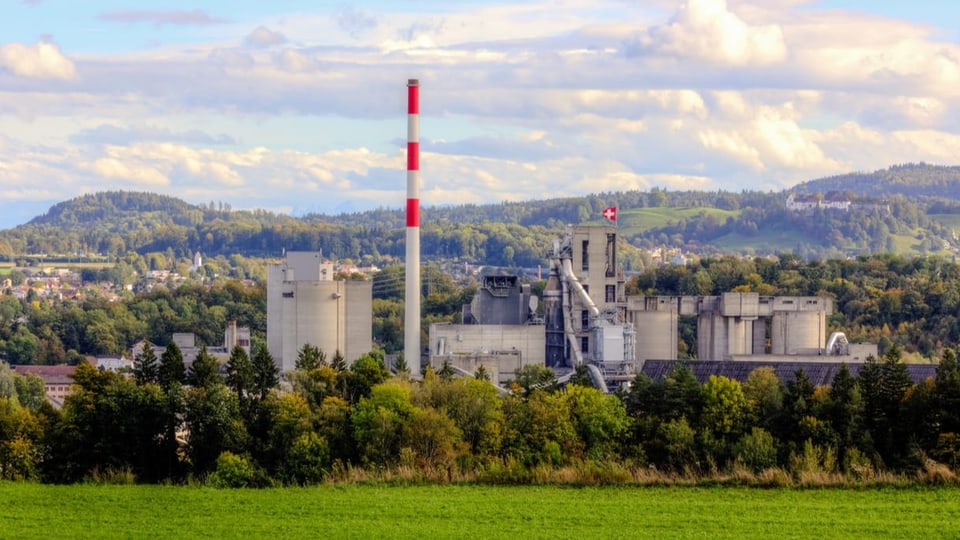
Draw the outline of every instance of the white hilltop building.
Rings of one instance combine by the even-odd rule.
[[[794,212],[817,209],[816,208],[846,211],[850,209],[852,202],[848,200],[828,200],[812,198],[797,199],[795,195],[791,192],[786,201],[786,208]]]

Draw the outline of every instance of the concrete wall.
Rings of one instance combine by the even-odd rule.
[[[627,320],[633,323],[637,331],[637,362],[652,359],[676,359],[675,343],[670,350],[670,343],[677,340],[676,315],[697,315],[697,359],[719,361],[739,357],[764,354],[785,355],[816,354],[822,350],[828,337],[826,330],[826,316],[832,313],[832,299],[828,297],[770,297],[749,293],[726,293],[716,296],[631,297],[627,299]]]
[[[471,325],[431,324],[429,331],[430,360],[432,365],[437,357],[442,364],[442,359],[453,355],[500,352],[516,352],[520,354],[523,364],[545,364],[545,327],[541,325]]]
[[[289,251],[286,255],[285,261],[283,265],[286,273],[285,278],[288,281],[322,281],[333,280],[333,267],[332,263],[322,261],[321,252]]]
[[[345,344],[343,350],[345,357],[349,363],[372,350],[373,339],[372,334],[373,321],[372,302],[372,281],[348,281],[339,282],[345,284],[345,295],[346,301],[343,305],[344,311],[342,316],[346,319],[346,324],[342,338]],[[407,362],[412,369],[417,363],[416,358],[413,363]]]
[[[642,365],[644,361],[653,359],[674,360],[678,358],[678,317],[681,312],[681,297],[669,296],[655,296],[645,297],[636,296],[627,298],[626,315],[627,322],[633,325],[636,333],[635,359],[637,366]]]
[[[473,353],[455,354],[442,357],[431,357],[431,365],[435,371],[441,369],[445,361],[449,362],[453,367],[469,374],[475,374],[481,364],[490,376],[490,381],[498,386],[515,379],[515,372],[524,366],[531,363],[523,360],[520,354],[513,351],[500,354],[491,354]]]
[[[775,313],[771,320],[771,354],[798,354],[804,350],[824,348],[827,337],[826,321],[824,311],[784,311]]]

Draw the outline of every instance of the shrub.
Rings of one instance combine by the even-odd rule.
[[[737,444],[737,460],[756,474],[764,470],[776,466],[777,450],[773,436],[768,432],[761,428],[754,427],[750,434],[744,435]]]
[[[255,468],[246,456],[240,456],[228,451],[220,454],[216,461],[216,468],[208,477],[207,481],[209,485],[219,488],[235,488],[252,487],[256,474]]]
[[[330,470],[331,463],[329,446],[326,439],[312,432],[300,435],[292,444],[285,464],[287,480],[295,483],[308,485],[321,482]]]
[[[91,483],[97,484],[118,485],[132,485],[136,484],[136,478],[130,467],[112,467],[102,470],[96,466],[90,473],[86,479]]]

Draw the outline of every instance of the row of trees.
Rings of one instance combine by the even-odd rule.
[[[224,330],[231,319],[241,326],[250,328],[254,341],[263,342],[266,336],[266,291],[264,285],[246,286],[239,280],[224,280],[209,285],[186,283],[172,289],[157,287],[152,292],[126,296],[122,301],[112,301],[92,293],[82,300],[43,301],[0,294],[0,359],[12,364],[45,364],[78,363],[85,355],[122,354],[142,338],[163,346],[178,332],[190,332],[196,335],[198,343],[214,346],[222,343]],[[404,277],[402,266],[393,264],[374,276],[374,340],[389,353],[402,350]],[[436,266],[428,265],[422,271],[424,324],[453,320],[460,312],[461,306],[471,299],[476,286],[459,286]]]
[[[121,301],[114,301],[92,294],[79,301],[68,300],[52,302],[21,300],[11,295],[0,295],[0,359],[12,364],[55,364],[80,362],[86,355],[119,354],[127,352],[134,343],[143,338],[158,344],[167,344],[175,332],[192,332],[197,336],[198,344],[221,345],[228,321],[235,320],[241,326],[249,327],[254,338],[263,341],[266,330],[266,296],[264,286],[246,287],[239,281],[233,280],[208,286],[196,284],[185,284],[173,290],[159,288],[150,293],[129,297]]]
[[[960,265],[941,257],[907,258],[892,255],[862,256],[855,259],[806,262],[793,254],[773,258],[704,257],[684,266],[672,265],[650,269],[632,277],[627,283],[627,295],[717,295],[726,292],[752,292],[773,296],[825,296],[833,299],[834,312],[828,319],[828,332],[844,331],[851,341],[878,343],[882,354],[895,344],[912,360],[929,359],[942,354],[943,348],[960,345]],[[193,332],[201,344],[219,345],[228,320],[250,328],[255,342],[266,337],[266,292],[263,285],[248,287],[235,279],[210,285],[186,284],[172,290],[161,288],[114,302],[92,294],[81,301],[34,302],[0,294],[0,359],[12,364],[41,364],[76,363],[86,355],[123,353],[141,338],[165,345],[175,332]],[[375,342],[389,353],[402,350],[403,266],[391,265],[373,277],[373,334]],[[432,322],[455,322],[475,292],[476,283],[459,285],[433,265],[422,269],[424,331]],[[689,358],[696,358],[695,321],[681,320],[680,351]],[[532,285],[535,292],[542,289],[544,281]]]
[[[484,478],[485,471],[506,471],[506,480],[522,481],[535,471],[585,463],[601,463],[685,473],[714,474],[738,468],[762,471],[777,467],[789,474],[831,473],[859,479],[884,471],[910,472],[937,461],[956,470],[960,463],[960,373],[954,351],[946,350],[935,378],[913,385],[895,347],[880,360],[871,359],[856,376],[842,368],[830,387],[814,387],[801,371],[784,385],[768,367],[753,371],[744,383],[715,375],[701,385],[682,364],[661,382],[639,375],[628,392],[607,396],[593,388],[571,384],[562,389],[551,383],[547,368],[526,366],[508,395],[502,395],[482,376],[454,379],[448,370],[427,370],[421,382],[409,381],[401,364],[399,376],[390,376],[378,351],[361,357],[348,367],[338,353],[329,361],[323,352],[306,345],[281,390],[270,355],[259,347],[250,358],[238,347],[221,370],[204,352],[187,372],[175,347],[168,348],[159,360],[146,348],[132,377],[98,371],[85,363],[76,369],[75,390],[58,412],[34,396],[26,385],[0,370],[0,478],[71,482],[93,477],[129,476],[141,482],[205,480],[217,485],[312,484],[348,467],[382,470],[398,467]]]

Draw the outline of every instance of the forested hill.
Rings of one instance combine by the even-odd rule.
[[[858,172],[812,180],[795,186],[794,191],[801,193],[825,193],[847,191],[857,194],[869,194],[873,196],[884,196],[901,195],[914,198],[951,199],[960,204],[960,166],[940,166],[921,163],[896,165],[886,169],[871,172]]]
[[[602,210],[617,205],[620,236],[626,243],[620,254],[628,269],[638,269],[651,261],[640,249],[667,247],[703,254],[721,253],[770,254],[792,252],[806,259],[841,258],[852,255],[890,252],[903,254],[954,253],[957,247],[954,230],[960,227],[960,167],[942,167],[920,164],[814,180],[798,185],[790,192],[853,200],[856,204],[847,212],[824,210],[793,212],[786,211],[787,192],[670,192],[659,189],[596,194],[583,197],[445,207],[423,207],[421,246],[425,260],[454,260],[502,266],[534,266],[544,263],[547,249],[568,224],[603,223]],[[284,250],[322,250],[326,256],[378,263],[404,257],[404,215],[402,209],[381,209],[349,214],[294,217],[263,211],[235,211],[225,201],[194,205],[173,197],[139,192],[101,192],[59,203],[27,224],[0,232],[0,261],[42,253],[51,256],[99,254],[115,257],[133,250],[142,254],[157,252],[184,257],[198,250],[207,256],[279,257]]]
[[[104,222],[120,224],[132,219],[141,222],[155,222],[187,225],[203,221],[203,209],[185,202],[177,198],[153,193],[118,191],[120,192],[104,192],[84,195],[52,206],[46,213],[31,220],[28,225],[40,226],[48,225],[69,230],[76,226],[98,225]]]

